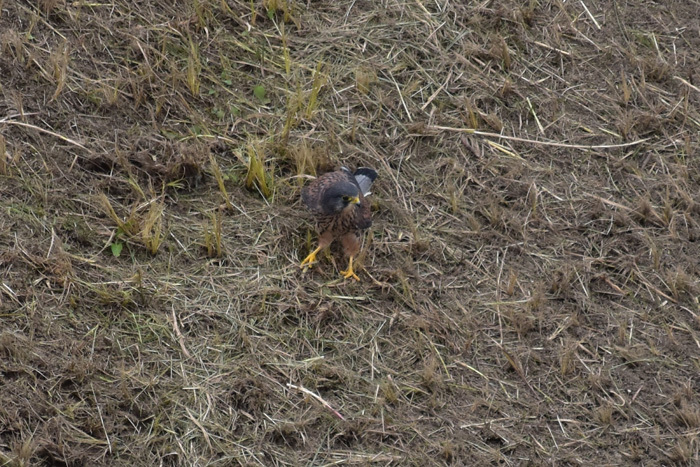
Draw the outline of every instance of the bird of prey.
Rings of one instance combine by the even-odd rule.
[[[353,269],[353,260],[360,249],[360,233],[372,225],[370,206],[364,197],[370,194],[370,188],[377,176],[377,172],[370,168],[360,167],[354,173],[343,166],[340,170],[323,174],[302,189],[302,199],[307,208],[316,216],[316,225],[319,236],[318,247],[307,256],[300,265],[302,269],[311,267],[316,260],[316,255],[336,239],[340,239],[345,253],[349,258],[349,264],[347,270],[340,272],[344,278],[353,278],[360,281]]]

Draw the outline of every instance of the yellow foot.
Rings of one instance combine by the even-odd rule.
[[[348,269],[344,271],[341,271],[341,275],[346,279],[353,278],[358,281],[360,281],[359,277],[357,276],[353,270],[353,259],[354,258],[350,257]]]
[[[312,265],[316,262],[316,257],[317,253],[321,250],[320,246],[313,251],[301,262],[300,267],[303,271],[304,268],[311,269]]]

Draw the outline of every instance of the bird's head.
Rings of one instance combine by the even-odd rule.
[[[321,201],[321,205],[324,213],[328,214],[337,213],[351,205],[358,205],[360,202],[359,196],[360,196],[359,190],[356,185],[349,182],[344,182],[333,185],[326,190]]]

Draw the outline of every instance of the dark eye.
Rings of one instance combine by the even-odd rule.
[[[345,195],[343,196],[342,197],[343,201],[347,202],[350,201],[350,197],[346,195]]]

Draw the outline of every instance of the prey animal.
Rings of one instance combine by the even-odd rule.
[[[344,278],[353,278],[360,281],[353,268],[353,261],[360,249],[361,232],[370,227],[372,223],[370,207],[365,197],[370,194],[371,185],[377,177],[377,172],[371,168],[361,167],[353,172],[343,166],[340,170],[321,175],[302,189],[302,200],[309,210],[315,215],[316,227],[319,236],[318,247],[309,254],[301,263],[300,268],[310,268],[316,260],[316,255],[335,240],[340,238],[345,254],[350,258],[347,270],[340,272]]]

